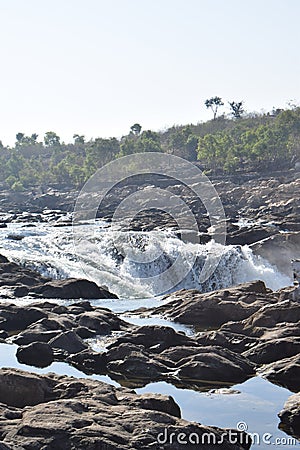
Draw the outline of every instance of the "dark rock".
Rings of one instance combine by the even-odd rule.
[[[14,290],[13,292],[16,297],[23,297],[27,295],[28,295],[29,291],[28,287],[26,286],[17,286]]]
[[[212,384],[221,382],[240,383],[244,381],[249,377],[254,375],[254,367],[249,360],[227,349],[223,349],[219,347],[207,347],[202,349],[197,349],[196,354],[193,355],[179,361],[178,366],[179,366],[178,377],[182,379],[187,379],[191,380],[208,382]]]
[[[7,240],[8,239],[19,241],[21,240],[25,237],[24,235],[12,234],[8,234],[7,236]]]
[[[106,374],[107,357],[105,353],[100,353],[94,352],[88,349],[78,353],[74,354],[68,357],[67,361],[79,370],[85,373],[90,374]]]
[[[43,402],[47,399],[50,392],[52,381],[45,378],[42,378],[37,375],[31,373],[20,371],[16,369],[0,369],[0,402],[10,406],[19,407],[23,407],[29,405],[36,405]]]
[[[217,327],[229,321],[240,321],[250,316],[267,303],[278,301],[276,297],[272,295],[271,291],[267,290],[262,281],[254,281],[230,288],[203,294],[195,290],[182,290],[167,296],[168,303],[151,311],[151,315],[162,315],[167,318],[186,324],[193,325],[205,328]]]
[[[9,263],[9,261],[5,256],[1,255],[0,256],[0,262],[1,264],[5,263]]]
[[[300,321],[300,304],[289,300],[285,300],[274,304],[268,304],[262,307],[246,319],[239,322],[233,322],[225,324],[221,327],[222,331],[230,331],[230,332],[260,337],[266,333],[266,329],[276,328],[281,325],[285,327],[288,323],[292,324]]]
[[[50,345],[46,343],[42,342],[34,342],[28,345],[19,347],[17,350],[16,356],[19,362],[22,363],[38,367],[46,367],[50,365],[54,360],[54,356],[53,351]]]
[[[273,383],[284,387],[294,392],[298,392],[300,389],[300,354],[294,356],[279,360],[279,361],[268,364],[262,367],[261,371],[261,375],[268,380]]]
[[[34,342],[46,343],[61,333],[61,330],[51,331],[41,331],[33,329],[31,330],[29,329],[25,331],[24,331],[11,339],[15,344],[20,345],[27,345]]]
[[[117,346],[123,343],[128,343],[136,345],[141,345],[145,348],[150,350],[154,353],[159,353],[165,349],[171,346],[173,347],[179,345],[194,345],[194,341],[183,333],[178,333],[172,327],[164,326],[151,325],[149,326],[143,326],[138,328],[133,332],[127,333],[120,337],[107,348],[110,349]]]
[[[226,242],[227,245],[248,245],[262,240],[270,237],[277,233],[277,231],[274,227],[270,227],[254,226],[255,227],[250,227],[246,229],[242,229],[237,231],[232,232],[230,235],[227,235]]]
[[[300,352],[300,337],[290,337],[288,338],[284,338],[271,340],[266,342],[261,342],[254,346],[249,349],[242,354],[251,361],[257,364],[266,364],[280,360],[289,357],[296,355]]]
[[[71,331],[67,331],[67,332],[60,333],[60,334],[49,341],[49,345],[53,348],[56,348],[61,349],[69,353],[70,354],[78,353],[88,348],[88,347],[83,341],[75,332]]]
[[[117,298],[115,295],[104,289],[99,287],[97,284],[91,281],[82,279],[71,279],[57,280],[53,280],[38,286],[33,287],[31,291],[45,298],[60,298],[65,299],[88,298],[86,299],[95,298],[95,299],[102,298]]]
[[[6,331],[0,331],[0,339],[6,339],[9,335]]]
[[[258,341],[257,338],[247,336],[235,333],[232,333],[224,331],[214,331],[201,332],[196,335],[196,340],[199,345],[204,346],[219,346],[230,350],[235,352],[240,353],[244,352],[250,349],[257,344]]]
[[[85,327],[96,332],[96,334],[102,335],[103,334],[109,334],[113,330],[119,330],[128,328],[128,324],[119,318],[109,310],[104,308],[98,308],[94,311],[85,312],[79,316],[78,321],[78,326]]]
[[[16,449],[53,449],[57,450],[74,449],[139,450],[149,448],[160,450],[159,437],[167,442],[162,447],[166,450],[179,450],[196,448],[191,444],[179,444],[174,438],[169,441],[170,433],[174,436],[190,436],[192,432],[201,441],[207,442],[203,433],[210,433],[218,444],[204,443],[200,448],[204,450],[246,450],[250,448],[251,440],[243,433],[236,431],[237,443],[230,443],[230,435],[228,430],[188,422],[180,418],[180,409],[171,397],[154,394],[137,395],[134,391],[122,388],[117,388],[98,381],[87,379],[78,380],[64,376],[39,376],[11,369],[1,369],[0,374],[0,401],[10,405],[18,402],[20,415],[11,420],[0,420],[1,443],[9,448]],[[0,405],[2,415],[7,408]]]
[[[23,330],[27,328],[31,324],[41,319],[46,317],[46,313],[39,309],[30,307],[24,308],[19,308],[13,305],[2,305],[0,313],[0,328],[5,331],[10,331]]]
[[[79,336],[83,339],[86,339],[94,337],[97,335],[96,331],[92,330],[89,329],[89,328],[81,326],[80,326],[76,328],[75,327],[73,331]]]
[[[300,438],[300,392],[289,397],[285,404],[283,409],[278,415],[280,419],[280,424],[279,426],[283,431],[299,440]]]

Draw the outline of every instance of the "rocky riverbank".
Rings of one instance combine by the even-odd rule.
[[[278,234],[282,232],[300,232],[299,217],[300,209],[299,205],[300,187],[299,173],[291,170],[286,172],[274,173],[270,176],[263,176],[256,173],[212,179],[214,185],[222,201],[227,219],[227,243],[241,245],[254,243]],[[75,203],[79,192],[75,190],[48,188],[37,188],[23,192],[0,191],[0,227],[5,227],[7,223],[38,222],[48,223],[54,226],[63,226],[71,223]],[[169,190],[172,194],[180,196],[196,217],[200,232],[200,239],[203,244],[211,239],[210,224],[203,204],[191,190],[197,186],[190,180],[191,189],[170,178],[154,175],[149,178],[145,176],[127,180],[114,186],[105,197],[97,214],[98,218],[103,218],[110,221],[117,207],[123,199],[137,191],[147,190],[147,195],[151,197],[151,188],[156,187]],[[134,230],[145,231],[157,228],[176,229],[177,225],[169,214],[153,210],[138,213],[133,223],[130,223],[130,229]],[[106,189],[104,185],[99,187],[99,196]],[[128,217],[132,217],[132,212],[128,209]],[[87,208],[89,203],[89,195],[86,199]],[[239,220],[243,227],[237,224]],[[196,239],[191,235],[190,240]],[[189,234],[185,233],[185,239]]]
[[[156,325],[142,326],[133,325],[106,308],[93,307],[88,301],[81,300],[65,306],[52,301],[35,300],[41,292],[30,291],[26,294],[33,295],[32,302],[26,306],[18,306],[7,301],[0,304],[0,341],[19,345],[16,356],[20,362],[29,366],[47,367],[54,361],[64,361],[87,374],[105,374],[127,387],[136,388],[153,381],[166,381],[178,387],[199,390],[203,390],[240,383],[258,374],[272,382],[296,392],[300,391],[299,374],[300,332],[300,305],[293,300],[293,288],[286,288],[276,292],[266,288],[263,282],[256,281],[230,288],[203,294],[196,291],[182,290],[167,296],[159,307],[134,311],[127,315],[165,318],[194,327],[194,335],[188,336],[169,327]],[[14,418],[2,423],[1,439],[9,448],[102,448],[97,442],[107,442],[107,448],[145,448],[142,439],[146,439],[151,448],[160,448],[154,441],[154,434],[161,432],[163,422],[178,430],[192,429],[200,433],[207,431],[207,427],[181,421],[169,411],[171,399],[149,399],[149,408],[154,410],[150,420],[147,412],[145,419],[151,432],[147,437],[138,434],[143,427],[144,413],[136,410],[146,400],[127,390],[116,391],[111,387],[98,382],[75,380],[70,378],[42,377],[6,370],[0,373],[0,401],[3,415],[7,414]],[[116,429],[106,434],[101,421],[117,420],[126,431],[126,421],[122,422],[122,412],[116,416],[116,409],[123,411],[124,403],[108,403],[103,416],[103,399],[95,396],[99,390],[113,395],[129,396],[126,403],[135,407],[127,409],[128,421],[134,423],[134,417],[140,417],[141,422],[134,435]],[[48,418],[57,416],[54,410],[58,406],[62,417],[70,416],[70,407],[74,413],[65,426],[59,421],[49,427]],[[14,265],[14,275],[31,279],[35,273]],[[42,397],[37,402],[28,392],[27,383]],[[102,351],[94,351],[90,344],[94,338],[102,345]],[[10,387],[17,383],[14,395],[8,395],[4,379]],[[86,297],[90,297],[95,285],[85,286]],[[224,449],[240,449],[249,447],[224,444]],[[41,277],[35,274],[33,287],[41,285]],[[37,447],[34,443],[38,438],[42,440],[44,447]],[[65,447],[57,447],[57,438],[65,442]],[[0,267],[11,264],[3,258]],[[53,282],[42,279],[46,286]],[[20,447],[10,447],[12,441]],[[178,407],[172,402],[173,409],[178,411]],[[25,398],[32,398],[31,403],[26,402]],[[292,426],[294,435],[296,419]],[[216,428],[213,433],[221,433]],[[172,446],[164,448],[182,448]],[[6,278],[2,278],[2,286]]]
[[[98,381],[53,375],[41,376],[17,370],[4,369],[0,371],[0,450],[43,449],[55,450],[78,449],[90,450],[141,449],[191,449],[198,448],[210,450],[245,450],[250,448],[250,441],[243,432],[204,426],[197,423],[191,423],[181,419],[180,409],[171,397],[155,394],[136,395],[134,391],[124,388],[117,388]]]
[[[60,280],[47,278],[0,255],[0,338],[2,343],[17,344],[17,361],[32,367],[48,367],[55,361],[63,361],[86,374],[107,375],[124,387],[118,388],[93,380],[59,377],[54,375],[40,376],[10,369],[0,370],[0,449],[102,449],[191,448],[240,450],[250,448],[250,443],[231,443],[229,431],[181,420],[178,406],[171,398],[155,395],[139,396],[131,390],[155,381],[165,381],[178,387],[203,391],[213,388],[228,387],[259,375],[296,393],[279,413],[283,429],[299,439],[300,343],[300,305],[294,299],[292,286],[273,292],[259,280],[207,293],[190,290],[182,290],[166,296],[158,307],[137,310],[121,316],[106,308],[93,306],[87,299],[116,298],[108,289],[88,280],[71,278]],[[256,253],[268,259],[287,275],[291,275],[290,261],[299,255],[300,244],[299,219],[299,198],[300,182],[294,171],[270,178],[250,177],[216,180],[215,186],[223,202],[227,218],[227,244],[250,244]],[[73,207],[78,193],[46,190],[46,192],[0,193],[0,226],[4,228],[11,222],[33,227],[39,221],[55,227],[71,225]],[[158,185],[180,194],[196,215],[202,243],[211,240],[210,224],[202,203],[192,198],[190,191],[167,179],[158,179]],[[225,431],[226,436],[222,446],[203,445],[159,444],[156,436],[167,428],[169,433],[194,433],[200,436],[211,431],[216,439]],[[117,204],[127,195],[138,189],[150,188],[142,180],[126,186],[115,186],[97,214],[110,221]],[[177,228],[170,216],[153,211],[139,214],[131,228],[144,231],[157,228]],[[189,326],[194,331],[190,336],[171,327],[159,325],[133,325],[128,316],[164,319]],[[22,241],[23,235],[9,233],[7,239]],[[27,305],[17,303],[25,297]]]

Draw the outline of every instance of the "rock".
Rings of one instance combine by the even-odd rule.
[[[97,284],[91,281],[82,279],[77,279],[69,278],[71,279],[57,280],[53,280],[38,286],[32,287],[31,292],[39,295],[44,298],[54,298],[71,299],[84,298],[89,299],[93,298],[97,299],[102,298],[117,298],[115,295],[104,289],[97,286]]]
[[[296,355],[300,352],[300,337],[290,337],[286,338],[275,339],[265,342],[261,342],[254,346],[249,349],[242,354],[251,361],[257,364],[266,364],[280,360],[289,357]]]
[[[138,346],[130,344],[122,344],[117,347],[118,348],[108,352],[106,356],[108,361],[107,365],[107,369],[110,375],[114,378],[113,374],[118,375],[116,379],[123,378],[136,379],[145,380],[141,385],[146,384],[145,381],[152,381],[161,380],[165,378],[169,379],[170,372],[170,368],[165,365],[160,361],[151,357],[148,353],[144,351],[142,346]]]
[[[54,356],[53,351],[50,345],[46,343],[40,342],[34,342],[28,345],[19,347],[16,354],[17,360],[21,363],[37,367],[41,367],[41,368],[49,366],[54,360]]]
[[[274,227],[270,227],[254,226],[255,227],[250,227],[246,229],[242,229],[234,232],[229,235],[227,235],[226,242],[227,245],[248,245],[262,240],[270,237],[277,233],[277,231]]]
[[[260,256],[267,260],[272,264],[276,266],[280,272],[285,274],[292,279],[293,275],[292,271],[291,260],[299,258],[300,252],[300,232],[295,232],[293,233],[284,233],[278,234],[267,239],[261,242],[251,245],[251,248],[255,254]]]
[[[8,239],[19,241],[21,240],[25,237],[24,235],[12,234],[8,234],[7,236],[7,240]]]
[[[0,328],[5,331],[10,331],[23,330],[27,328],[31,324],[41,319],[46,317],[46,313],[39,309],[30,307],[24,308],[19,308],[14,305],[7,304],[1,306],[0,317]]]
[[[108,349],[112,349],[117,346],[123,343],[128,343],[136,345],[140,345],[154,353],[159,353],[170,346],[174,347],[178,345],[194,345],[194,341],[188,337],[183,333],[176,332],[173,328],[166,326],[149,325],[151,326],[146,326],[138,327],[134,332],[130,332],[123,335],[110,345],[109,344]]]
[[[300,391],[300,355],[298,354],[291,357],[285,358],[280,360],[266,365],[262,367],[260,371],[261,375],[268,380],[273,383],[284,387],[294,392]]]
[[[33,329],[34,330],[29,329],[25,331],[12,338],[12,342],[18,345],[27,345],[34,342],[48,342],[62,332],[60,331],[62,330],[52,331],[41,331]]]
[[[88,349],[75,354],[71,355],[67,358],[67,362],[74,366],[79,370],[87,374],[105,374],[107,371],[107,357],[105,353],[98,353]]]
[[[283,409],[278,415],[280,419],[280,424],[279,426],[283,431],[299,440],[300,438],[300,392],[289,397],[285,404]]]
[[[236,443],[230,443],[230,431],[215,427],[208,427],[194,422],[190,423],[180,418],[180,409],[171,397],[155,394],[138,395],[133,391],[122,388],[117,388],[95,380],[87,379],[76,379],[64,376],[39,376],[12,369],[1,369],[0,374],[0,402],[11,405],[16,396],[13,387],[18,389],[18,399],[22,401],[13,420],[0,420],[1,444],[15,450],[24,448],[37,449],[53,449],[57,450],[76,449],[138,450],[147,448],[171,450],[195,449],[194,443],[180,444],[180,439],[194,435],[203,445],[196,447],[205,450],[249,450],[252,441],[244,433],[235,431]],[[10,407],[0,404],[0,417],[4,415]],[[1,382],[6,379],[9,392],[5,393]],[[210,442],[205,438],[209,432]]]
[[[84,342],[75,332],[71,331],[67,331],[67,332],[60,333],[60,334],[49,341],[49,345],[53,348],[56,348],[61,349],[69,353],[70,354],[78,353],[88,348],[88,347]]]
[[[89,328],[81,326],[74,328],[74,332],[80,337],[83,339],[86,339],[94,337],[97,335],[96,331],[90,330]]]
[[[276,297],[272,295],[271,291],[267,290],[263,282],[259,281],[255,281],[236,286],[231,288],[215,291],[208,293],[202,294],[195,290],[184,290],[178,291],[165,297],[170,301],[164,305],[151,310],[151,315],[159,315],[182,323],[205,328],[217,327],[229,321],[240,321],[250,316],[264,305],[268,303],[277,301]]]
[[[0,369],[0,402],[10,406],[21,407],[21,408],[28,405],[35,405],[46,401],[50,393],[52,382],[46,378],[42,378],[37,375],[15,369]]]
[[[252,337],[230,332],[222,331],[214,331],[201,332],[196,335],[196,340],[199,345],[204,346],[219,346],[228,349],[237,353],[241,353],[246,351],[254,347],[258,342],[257,338]]]
[[[109,334],[113,330],[119,330],[128,328],[128,324],[122,320],[117,317],[117,316],[107,309],[102,308],[98,308],[94,311],[85,312],[79,316],[78,321],[79,326],[87,328],[96,332],[96,334],[102,335],[103,334]]]
[[[241,383],[254,374],[254,366],[245,358],[227,349],[223,349],[219,347],[208,347],[201,349],[197,349],[197,353],[182,360],[178,363],[179,369],[177,376],[181,379],[185,379],[192,380],[196,382],[207,382],[211,384],[220,383]]]
[[[7,263],[9,263],[9,261],[5,256],[1,255],[0,256],[0,264]]]
[[[289,323],[292,324],[300,321],[300,304],[289,300],[285,300],[274,304],[268,304],[262,307],[251,315],[251,316],[239,322],[231,322],[226,324],[221,327],[221,331],[230,331],[230,332],[260,337],[266,333],[266,329],[275,328],[279,326],[285,326]]]

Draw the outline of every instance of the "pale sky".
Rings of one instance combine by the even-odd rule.
[[[0,0],[1,75],[0,94],[0,138],[4,144],[13,144],[17,132],[38,133],[41,140],[46,131],[56,131],[64,141],[70,142],[74,133],[84,134],[87,138],[121,136],[128,133],[130,126],[137,122],[145,129],[160,130],[175,124],[197,123],[212,117],[203,104],[206,98],[218,95],[225,101],[244,101],[247,111],[270,110],[274,107],[286,107],[290,99],[300,103],[300,0]]]

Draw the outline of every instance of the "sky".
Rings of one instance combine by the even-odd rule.
[[[85,135],[87,139],[99,137],[120,137],[128,133],[132,125],[137,122],[145,129],[158,131],[174,125],[196,123],[210,119],[212,114],[204,105],[205,99],[219,95],[227,105],[229,101],[243,101],[246,111],[269,111],[274,107],[286,107],[291,100],[297,105],[300,101],[300,25],[300,0],[0,0],[0,63],[0,138],[5,145],[14,145],[16,132],[38,133],[41,141],[45,132],[54,131],[66,142],[71,142],[74,133]]]

